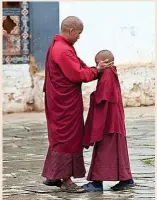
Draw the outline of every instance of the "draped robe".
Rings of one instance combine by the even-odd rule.
[[[85,125],[85,134],[83,138],[83,145],[87,147],[91,146],[95,144],[93,152],[92,160],[87,180],[106,180],[110,181],[125,180],[131,179],[132,177],[130,169],[130,164],[128,155],[128,151],[126,138],[126,134],[124,114],[120,84],[118,79],[117,70],[115,66],[114,67],[105,69],[101,77],[98,82],[96,89],[90,96],[90,106]]]
[[[60,35],[56,35],[51,44],[48,50],[46,59],[44,91],[45,93],[45,110],[47,122],[48,133],[49,147],[43,170],[43,176],[51,180],[64,179],[68,178],[72,176],[77,177],[83,177],[85,174],[85,170],[83,156],[83,151],[82,142],[84,131],[83,108],[83,104],[82,93],[81,88],[82,82],[88,82],[96,79],[98,74],[96,67],[88,67],[77,55],[73,45],[68,42],[64,37]]]

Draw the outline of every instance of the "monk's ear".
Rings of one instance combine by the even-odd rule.
[[[69,31],[69,32],[72,36],[74,32],[74,28],[70,28]]]

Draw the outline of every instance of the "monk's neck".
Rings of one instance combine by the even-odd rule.
[[[64,33],[60,33],[59,35],[64,38],[65,41],[71,45],[73,45],[69,40],[68,36],[66,36],[68,35]]]

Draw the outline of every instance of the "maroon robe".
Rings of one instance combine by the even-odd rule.
[[[88,82],[93,80],[97,78],[97,70],[95,67],[91,68],[87,67],[85,63],[78,57],[74,48],[71,44],[67,42],[63,36],[56,35],[53,41],[48,50],[46,61],[46,70],[44,87],[45,97],[45,110],[46,114],[48,131],[49,147],[48,153],[46,158],[42,176],[53,180],[60,179],[64,179],[68,178],[72,176],[77,177],[83,177],[85,173],[84,163],[82,150],[83,152],[82,142],[84,130],[83,109],[83,103],[81,87],[82,82]]]
[[[117,133],[119,133],[125,136],[126,136],[125,124],[124,119],[124,112],[122,99],[121,92],[120,84],[118,79],[116,67],[111,67],[113,68],[106,68],[97,84],[96,91],[91,94],[90,99],[90,106],[85,126],[85,134],[83,139],[83,143],[86,147],[87,146],[91,145],[96,142],[101,141],[104,134]]]
[[[105,134],[100,142],[95,144],[93,152],[92,159],[89,171],[87,178],[87,180],[92,181],[96,180],[99,181],[123,181],[127,180],[132,179],[132,176],[130,168],[130,163],[128,153],[128,149],[127,144],[126,137],[121,134],[117,133],[114,133],[110,134]]]
[[[132,178],[130,169],[130,165],[127,146],[125,125],[124,116],[124,112],[120,84],[118,78],[116,67],[111,68],[106,68],[99,81],[97,85],[96,91],[91,94],[90,102],[90,106],[85,126],[85,134],[83,140],[83,144],[86,146],[90,146],[95,143],[91,164],[87,180],[101,180],[108,181],[127,180]]]

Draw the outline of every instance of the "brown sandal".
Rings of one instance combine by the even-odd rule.
[[[74,193],[84,193],[87,191],[85,189],[80,186],[79,186],[74,183],[71,184],[64,189],[61,188],[62,193],[63,192]]]

